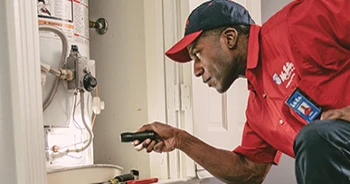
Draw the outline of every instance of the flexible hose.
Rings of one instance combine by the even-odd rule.
[[[68,50],[68,42],[67,38],[63,32],[57,28],[53,26],[45,25],[39,25],[39,31],[47,31],[52,32],[58,35],[60,38],[62,42],[62,52],[61,59],[59,64],[59,68],[63,68],[66,61]],[[50,91],[49,95],[45,100],[43,104],[43,110],[45,111],[47,108],[51,103],[58,89],[59,81],[60,79],[56,77],[53,85]]]
[[[85,116],[84,99],[84,91],[80,91],[80,98],[81,114],[83,123],[85,127],[88,132],[89,136],[88,139],[83,142],[85,145],[83,147],[75,149],[67,149],[66,153],[71,152],[79,152],[83,151],[90,146],[91,143],[93,139],[93,135],[94,136],[92,131],[85,120]]]

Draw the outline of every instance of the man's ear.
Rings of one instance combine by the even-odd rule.
[[[222,33],[222,37],[223,35],[226,44],[229,49],[233,49],[236,45],[237,43],[238,33],[236,29],[232,28],[228,27],[230,28],[226,28]]]

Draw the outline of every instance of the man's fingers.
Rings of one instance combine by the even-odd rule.
[[[143,149],[143,145],[141,144],[139,144],[133,148],[135,148],[135,150],[140,151]]]
[[[153,148],[155,152],[161,153],[163,148],[164,148],[165,144],[163,141],[159,141]]]
[[[321,120],[323,120],[330,119],[328,120],[340,119],[342,118],[342,114],[341,110],[329,110],[331,111],[327,111],[323,113],[322,112]]]
[[[153,148],[156,143],[155,139],[154,141],[153,139],[149,145],[148,144],[146,151],[147,149],[148,154],[149,153],[153,151]]]
[[[133,144],[136,145],[135,148],[137,151],[141,151],[143,148],[147,148],[151,141],[150,139],[147,139],[140,144]],[[136,141],[136,143],[139,142],[137,140],[133,142],[135,143]]]
[[[132,142],[133,146],[134,146],[135,150],[140,151],[143,149],[143,145],[141,144],[140,143],[138,140],[136,140]]]
[[[344,107],[341,112],[342,112],[342,119],[346,121],[350,122],[350,106],[346,106],[348,107]]]
[[[139,145],[140,141],[139,143],[139,140],[136,140],[131,143],[135,146]]]

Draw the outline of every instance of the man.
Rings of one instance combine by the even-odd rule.
[[[204,3],[195,9],[188,18],[184,38],[165,53],[168,57],[178,62],[187,62],[193,60],[194,75],[202,78],[204,83],[222,93],[228,90],[232,83],[239,77],[246,77],[248,81],[249,97],[246,112],[246,121],[241,145],[232,151],[217,149],[203,142],[185,131],[157,122],[142,126],[138,131],[153,130],[159,135],[157,140],[145,140],[141,146],[149,151],[166,152],[179,149],[185,153],[217,178],[228,183],[262,183],[272,164],[278,164],[282,152],[296,159],[296,176],[299,184],[335,184],[350,183],[350,96],[348,91],[350,87],[350,18],[347,13],[350,8],[350,0],[299,0],[292,2],[272,17],[261,27],[254,24],[247,11],[241,6],[232,1],[224,0],[212,0]]]

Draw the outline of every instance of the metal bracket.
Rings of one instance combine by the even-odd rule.
[[[181,92],[181,110],[186,111],[184,110],[189,110],[191,107],[191,94],[190,87],[187,85],[181,84],[181,90],[180,88]]]
[[[175,84],[174,87],[174,105],[175,111],[185,111],[190,109],[191,107],[191,93],[190,88],[188,85],[180,84]]]

